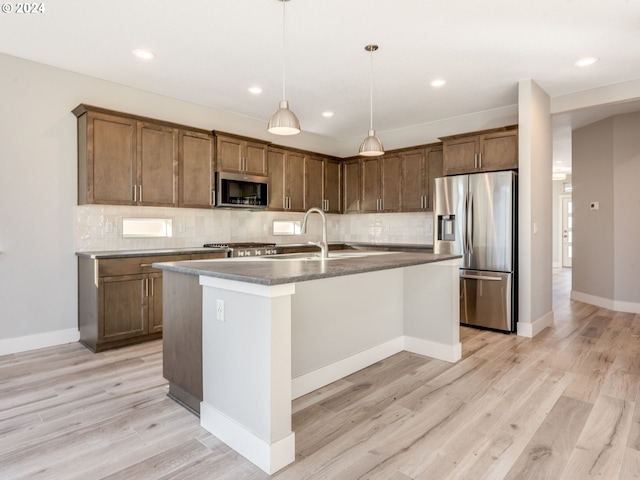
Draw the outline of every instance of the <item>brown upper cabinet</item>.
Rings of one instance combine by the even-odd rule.
[[[229,135],[216,133],[216,151],[217,171],[222,171],[248,174],[253,175],[266,176],[268,171],[267,166],[267,144],[257,141]]]
[[[433,208],[433,196],[435,189],[435,178],[443,176],[443,159],[442,146],[435,146],[400,152],[400,156],[402,163],[402,184],[401,207],[402,212],[417,211],[431,211]]]
[[[186,164],[193,165],[193,155],[204,155],[206,160],[198,159],[198,162],[211,162],[211,135],[204,131],[103,109],[86,105],[80,105],[72,111],[78,119],[78,204],[138,205],[175,207],[179,205],[179,193],[189,196],[190,192],[182,192],[178,183],[180,169],[186,178],[190,178],[190,172],[181,163],[186,159]],[[200,136],[200,140],[208,138],[209,148],[195,149],[186,136]],[[204,181],[198,172],[199,182]],[[194,184],[193,189],[201,188]]]
[[[342,177],[343,207],[342,209],[343,213],[356,213],[360,212],[360,207],[361,201],[360,197],[361,193],[361,159],[358,157],[353,157],[343,161],[342,172]]]
[[[268,151],[269,191],[269,210],[305,211],[304,184],[305,155],[301,153],[280,148],[269,147]]]
[[[380,157],[366,157],[361,160],[361,183],[362,187],[361,200],[361,212],[396,212],[400,211],[401,181],[401,159],[399,154],[386,154]]]
[[[178,206],[178,129],[148,122],[137,121],[137,132],[136,185],[134,185],[134,200],[137,205],[156,206]]]
[[[341,165],[339,160],[325,158],[323,164],[324,168],[323,175],[324,181],[323,185],[324,195],[324,210],[329,213],[341,213],[341,169]]]
[[[214,167],[214,143],[212,134],[183,130],[179,131],[179,206],[189,208],[211,208],[214,203],[213,195],[215,178]]]
[[[518,130],[516,125],[503,128],[446,137],[442,137],[444,154],[443,161],[445,175],[501,170],[518,169]]]
[[[340,213],[340,162],[336,160],[317,156],[307,156],[305,163],[305,210],[314,207],[319,208],[328,213]]]

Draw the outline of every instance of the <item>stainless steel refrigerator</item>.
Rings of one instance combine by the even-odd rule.
[[[460,269],[460,323],[508,332],[515,331],[517,300],[517,174],[512,170],[436,178],[434,221],[434,253],[462,254]]]

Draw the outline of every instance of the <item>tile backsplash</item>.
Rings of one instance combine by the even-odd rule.
[[[196,247],[208,243],[242,242],[251,241],[284,244],[318,241],[321,230],[320,216],[315,214],[310,217],[306,235],[273,236],[272,225],[274,220],[302,220],[303,213],[275,212],[256,212],[228,209],[195,209],[98,205],[82,205],[75,208],[75,239],[77,252]],[[427,244],[433,244],[433,215],[429,212],[413,213],[357,214],[338,215],[328,213],[328,241],[333,242]],[[173,222],[173,236],[166,238],[122,238],[122,218],[171,218]]]

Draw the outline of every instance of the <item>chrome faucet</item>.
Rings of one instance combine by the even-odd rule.
[[[322,221],[322,242],[307,242],[320,247],[321,251],[321,255],[323,259],[328,258],[327,230],[327,225],[326,216],[323,210],[316,207],[313,207],[306,211],[302,221],[301,230],[302,234],[306,232],[306,228],[307,220],[310,214],[315,212],[321,215]]]

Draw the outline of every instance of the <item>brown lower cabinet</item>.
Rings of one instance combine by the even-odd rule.
[[[226,253],[217,252],[208,254],[186,254],[109,258],[94,258],[79,256],[78,262],[79,320],[80,342],[94,352],[160,338],[163,331],[163,280],[162,271],[152,267],[152,263],[178,261],[205,258],[217,258],[226,256]]]
[[[168,395],[198,415],[203,398],[202,373],[202,288],[199,284],[198,276],[169,271],[165,271],[163,292],[165,309],[165,322],[163,336],[163,376],[169,381],[169,390]]]

